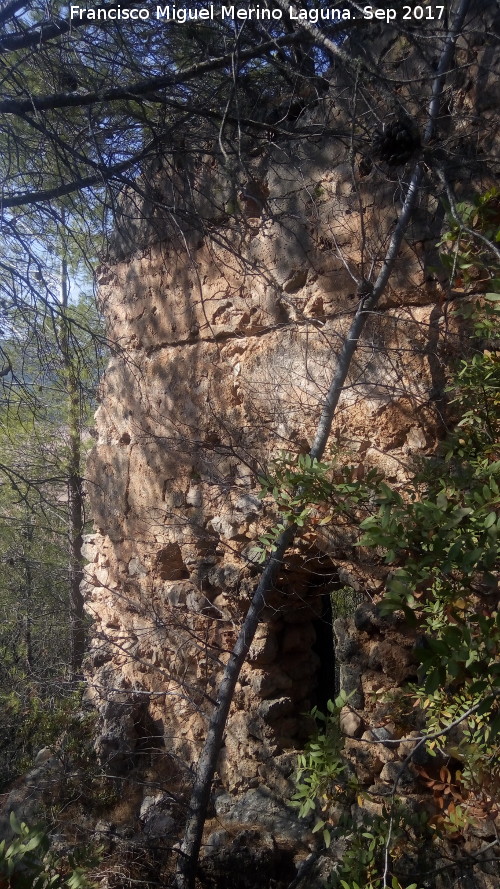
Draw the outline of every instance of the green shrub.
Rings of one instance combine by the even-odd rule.
[[[414,824],[392,795],[381,818],[361,815],[362,823],[353,826],[349,815],[333,829],[321,815],[336,796],[344,773],[340,745],[331,741],[333,707],[323,729],[299,758],[298,785],[293,801],[302,816],[315,812],[327,846],[335,835],[349,840],[340,870],[332,876],[332,884],[347,889],[401,889],[398,861],[400,836],[428,846],[433,832],[438,845],[444,838],[461,839],[472,822],[490,817],[500,807],[500,611],[498,607],[500,511],[500,270],[492,264],[487,238],[499,242],[500,191],[492,190],[472,203],[454,208],[453,225],[443,238],[451,248],[448,262],[452,284],[463,286],[480,279],[486,296],[462,303],[459,310],[472,331],[467,355],[461,361],[448,392],[457,423],[437,454],[423,463],[402,494],[375,477],[365,479],[372,491],[363,502],[363,486],[356,485],[354,470],[342,469],[349,481],[348,508],[355,504],[362,534],[360,543],[390,567],[381,610],[404,612],[408,621],[417,626],[421,637],[419,683],[409,688],[415,710],[419,709],[426,722],[422,737],[431,756],[440,751],[455,764],[440,769],[438,779],[422,773],[422,781],[432,792],[438,813],[426,823]],[[305,525],[319,513],[324,524],[339,515],[335,484],[338,472],[333,465],[308,463],[307,472],[318,475],[318,484],[311,480],[297,489],[323,498],[292,504],[301,510]],[[282,472],[273,476],[279,492],[272,491],[278,505],[284,504],[283,489],[290,495],[290,479]],[[479,249],[475,243],[475,233],[480,235]]]
[[[90,883],[86,874],[87,868],[98,863],[100,848],[92,854],[87,850],[76,850],[65,858],[59,856],[52,850],[49,834],[41,827],[28,827],[24,822],[19,822],[14,813],[10,814],[10,825],[15,837],[8,843],[4,839],[0,844],[0,875],[5,878],[6,885],[15,889],[90,889],[94,884]]]

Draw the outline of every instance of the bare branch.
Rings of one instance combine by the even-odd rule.
[[[125,100],[135,100],[176,85],[183,84],[212,72],[230,67],[233,59],[233,51],[222,56],[198,63],[173,75],[167,75],[143,79],[122,87],[116,87],[100,91],[92,91],[85,93],[59,93],[22,100],[11,98],[0,101],[0,114],[22,115],[36,111],[44,111],[57,109],[86,107],[101,103],[107,104]],[[292,44],[300,40],[300,33],[280,37],[239,52],[239,61],[250,61],[278,47]]]

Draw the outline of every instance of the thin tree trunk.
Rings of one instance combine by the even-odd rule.
[[[85,650],[85,624],[84,601],[81,589],[83,578],[82,547],[83,543],[84,511],[83,480],[81,474],[81,446],[80,395],[71,348],[66,312],[68,307],[68,270],[66,257],[63,252],[61,263],[61,272],[60,285],[62,318],[60,339],[68,405],[68,417],[69,449],[67,471],[69,518],[69,554],[70,638],[70,677],[72,682],[79,677]]]
[[[32,625],[33,591],[33,576],[31,558],[31,550],[33,538],[33,525],[30,517],[27,513],[25,532],[26,545],[24,551],[25,583],[25,630],[26,664],[31,674],[33,667]]]
[[[268,559],[229,660],[225,668],[218,695],[217,704],[212,714],[206,740],[199,760],[191,797],[189,815],[179,857],[176,878],[176,889],[194,889],[199,854],[212,784],[229,711],[240,671],[252,642],[269,593],[273,588],[282,565],[284,556],[294,539],[297,526],[290,525],[280,536],[273,552]],[[375,308],[386,287],[410,221],[423,177],[423,164],[418,160],[413,172],[399,219],[393,234],[381,269],[371,292],[361,299],[340,354],[325,401],[310,454],[319,460],[323,455],[329,436],[335,411],[369,313]],[[446,38],[433,84],[428,111],[428,120],[422,143],[427,145],[434,134],[446,76],[451,64],[456,40],[461,31],[471,0],[460,0],[453,24]]]
[[[80,676],[86,641],[84,603],[84,598],[82,593],[83,571],[82,553],[84,520],[83,480],[80,472],[81,460],[80,411],[78,388],[73,379],[69,386],[70,410],[69,425],[70,445],[68,487],[70,511],[69,523],[70,529],[70,614],[71,636],[71,677],[73,681]]]

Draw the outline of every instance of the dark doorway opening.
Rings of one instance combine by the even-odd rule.
[[[313,650],[319,658],[315,698],[313,702],[322,712],[327,713],[327,702],[334,699],[336,695],[336,674],[332,619],[331,586],[329,585],[327,590],[321,594],[320,605],[321,612],[314,624],[316,635],[316,640],[313,646]]]

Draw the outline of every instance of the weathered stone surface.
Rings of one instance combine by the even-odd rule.
[[[345,754],[352,764],[356,775],[361,784],[368,786],[373,784],[377,780],[386,764],[391,761],[395,757],[383,745],[379,745],[359,742],[355,739],[347,738],[345,744]]]
[[[396,740],[394,732],[394,724],[377,727],[373,727],[369,732],[365,733],[370,736],[368,740],[373,740],[384,743],[389,749],[395,750],[398,745],[393,742]]]
[[[298,819],[293,810],[288,806],[284,800],[274,796],[268,788],[262,786],[235,797],[229,794],[220,794],[215,801],[215,808],[217,817],[227,824],[235,823],[249,826],[256,825],[267,830],[277,837],[294,839],[306,842],[311,840],[310,827],[307,820]]]
[[[416,664],[411,635],[404,636],[393,632],[383,639],[371,642],[368,651],[368,665],[371,670],[380,670],[390,676],[397,684],[401,684],[416,672]]]
[[[354,623],[357,630],[364,631],[371,635],[380,631],[384,628],[384,622],[380,615],[376,605],[367,602],[359,605],[354,614]],[[386,621],[385,626],[389,623]]]
[[[403,740],[399,746],[399,757],[404,760],[411,755],[411,762],[418,766],[426,766],[437,758],[427,752],[425,744],[419,742],[422,737],[422,733],[415,730],[404,737],[410,738],[414,737],[416,741],[408,740]]]
[[[340,715],[340,726],[342,733],[349,737],[354,738],[361,736],[363,729],[363,720],[358,715],[348,708],[343,708]]]
[[[410,763],[406,764],[399,762],[387,762],[384,766],[379,776],[381,781],[386,782],[394,786],[408,789],[410,785],[414,785],[416,778],[416,774],[414,766]]]
[[[259,666],[273,663],[278,655],[279,645],[277,635],[268,626],[261,626],[257,631],[249,651],[249,660]]]
[[[145,718],[147,711],[147,701],[141,696],[129,695],[125,692],[114,691],[113,696],[108,699],[101,710],[101,721],[100,730],[95,743],[96,751],[100,759],[109,769],[113,774],[123,774],[136,763],[139,733],[138,728]]]
[[[252,177],[266,185],[266,210],[258,215],[250,205],[234,216],[226,211],[233,186],[213,152],[209,176],[186,183],[178,219],[157,200],[124,196],[121,239],[101,274],[101,301],[117,348],[104,379],[96,422],[98,438],[87,465],[88,485],[97,531],[86,541],[86,600],[96,628],[89,659],[93,698],[101,713],[98,753],[111,769],[124,773],[135,761],[146,733],[176,762],[191,766],[199,756],[222,673],[258,579],[261,566],[259,536],[276,521],[271,503],[258,499],[259,477],[280,449],[306,453],[311,445],[332,369],[357,304],[356,279],[365,274],[364,257],[379,269],[395,219],[399,191],[378,168],[358,179],[345,141],[301,138],[248,157],[235,178]],[[224,790],[216,804],[219,820],[205,849],[206,875],[220,889],[226,879],[227,850],[270,885],[276,877],[275,837],[307,843],[307,829],[281,801],[293,792],[294,752],[302,746],[312,725],[303,714],[336,690],[324,663],[332,655],[321,634],[330,590],[342,583],[374,600],[383,586],[385,566],[373,565],[352,527],[341,521],[318,527],[291,552],[266,607],[236,689],[218,765],[218,779]],[[370,466],[382,470],[390,482],[404,487],[412,454],[431,454],[442,434],[444,404],[435,402],[446,382],[446,365],[460,341],[447,306],[448,293],[434,274],[436,240],[441,234],[442,207],[425,189],[381,304],[370,316],[336,412],[330,437],[339,462],[353,463],[360,479]],[[415,673],[414,638],[395,620],[383,620],[369,601],[333,623],[340,686],[357,712],[343,712],[347,765],[364,785],[386,797],[411,746],[386,744],[388,715],[398,689]],[[334,130],[349,131],[353,112],[338,93],[320,106]],[[152,183],[168,209],[174,205],[174,186],[165,170],[158,169]],[[395,738],[419,728],[410,714],[404,727],[388,730]],[[411,791],[417,775],[410,769],[401,786]],[[146,805],[155,824],[155,801]]]
[[[359,643],[349,630],[346,620],[342,618],[334,621],[333,627],[333,631],[335,635],[336,642],[335,647],[336,660],[341,664],[351,661],[356,655],[359,649]]]
[[[282,717],[294,712],[294,703],[291,697],[283,697],[272,700],[263,701],[259,708],[259,712],[267,722],[272,722]]]
[[[166,839],[168,835],[173,833],[177,825],[177,820],[174,814],[172,803],[172,798],[166,793],[162,792],[158,792],[153,795],[144,796],[140,809],[139,817],[142,824],[144,833],[151,839]]]
[[[364,698],[361,680],[362,672],[360,666],[352,662],[347,665],[343,663],[340,667],[339,674],[340,688],[346,695],[351,706],[359,710],[363,709],[364,705]]]

